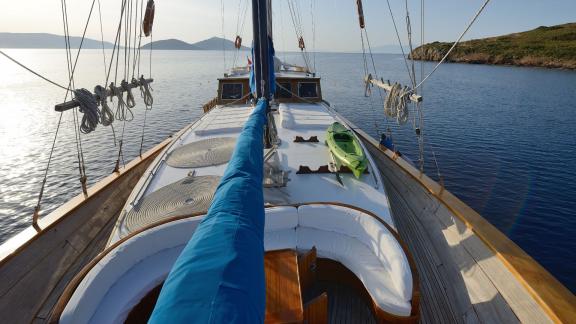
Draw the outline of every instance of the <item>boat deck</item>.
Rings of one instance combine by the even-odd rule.
[[[422,323],[549,323],[553,322],[528,291],[498,257],[478,236],[441,203],[406,173],[401,170],[392,160],[380,152],[372,143],[364,141],[380,169],[391,204],[392,214],[400,236],[407,245],[414,257],[420,278],[421,296],[420,312]]]
[[[372,165],[379,169],[381,176],[379,184],[367,183],[365,188],[376,195],[385,190],[387,195],[380,207],[386,211],[390,200],[391,214],[383,213],[394,219],[395,226],[414,257],[420,280],[420,311],[422,323],[444,323],[461,322],[484,323],[514,322],[533,323],[568,322],[576,315],[576,297],[517,247],[493,248],[498,242],[478,235],[477,231],[486,232],[487,228],[480,228],[481,222],[466,222],[452,210],[454,201],[439,201],[440,194],[422,184],[417,172],[409,171],[402,159],[394,160],[391,155],[380,150],[376,141],[354,126],[372,157]],[[112,224],[121,210],[121,203],[150,161],[146,158],[126,171],[101,182],[89,190],[91,196],[88,200],[82,196],[45,218],[41,224],[44,230],[30,237],[16,237],[3,247],[11,248],[0,260],[0,273],[3,279],[0,285],[0,313],[6,322],[46,322],[56,301],[76,271],[86,265],[94,254],[103,249],[108,227],[101,224]],[[353,308],[353,300],[329,299],[331,312],[342,312]],[[322,132],[309,129],[292,129],[283,134],[286,139],[298,134],[306,138],[310,135],[324,136]],[[290,145],[311,145],[286,141],[286,147],[280,146],[278,152],[291,156]],[[334,175],[313,176],[327,183],[335,184]],[[145,174],[138,187],[144,184],[151,189],[150,174]],[[301,189],[321,195],[305,185],[307,175],[302,175]],[[166,143],[145,154],[154,157]],[[287,166],[294,172],[298,169],[297,161]],[[332,298],[351,294],[331,293]],[[344,181],[352,181],[351,175],[344,175]],[[276,120],[277,126],[281,126],[279,113]],[[37,233],[30,228],[23,233]],[[191,133],[189,128],[179,134]],[[515,263],[514,267],[502,260]],[[365,322],[372,322],[369,315]],[[180,173],[185,176],[189,170]]]
[[[265,182],[264,195],[265,203],[269,205],[284,205],[314,202],[336,202],[358,206],[375,214],[393,228],[396,228],[390,214],[389,203],[376,166],[370,163],[366,174],[357,180],[352,173],[340,173],[341,185],[334,173],[314,171],[326,169],[333,160],[325,143],[327,128],[333,123],[340,120],[325,104],[281,103],[271,107],[277,131],[278,144],[266,152]],[[215,153],[220,147],[207,148],[204,153],[198,153],[197,146],[193,149],[203,160],[219,162],[217,163],[189,167],[173,166],[170,161],[171,154],[185,146],[234,139],[241,131],[252,110],[251,105],[233,105],[229,106],[217,106],[205,115],[174,141],[173,145],[157,159],[155,168],[145,175],[134,192],[142,192],[140,196],[132,195],[126,204],[125,213],[120,217],[109,245],[121,238],[147,225],[182,212],[184,209],[200,211],[200,201],[211,201],[210,194],[183,200],[173,199],[177,194],[183,197],[192,193],[214,191],[216,187],[205,185],[201,191],[189,183],[174,189],[166,190],[180,182],[193,182],[192,178],[205,181],[209,177],[216,178],[222,176],[227,166],[227,159],[222,160],[223,154]],[[306,141],[314,137],[318,140],[310,143],[295,141],[298,136]],[[299,172],[303,168],[313,172],[308,174]],[[150,203],[146,200],[162,201],[162,204]],[[268,176],[269,170],[273,176]]]

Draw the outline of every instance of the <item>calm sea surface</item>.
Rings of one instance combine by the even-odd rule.
[[[424,87],[425,106],[426,170],[433,178],[438,179],[432,157],[433,149],[447,188],[480,213],[542,264],[574,292],[576,288],[576,162],[576,72],[544,69],[447,64],[440,68]],[[63,100],[65,93],[0,57],[0,244],[30,224],[60,114],[52,107]],[[114,130],[117,140],[124,134],[123,159],[126,163],[138,155],[143,131],[146,150],[201,116],[203,103],[216,95],[217,80],[224,70],[222,52],[170,51],[155,51],[152,71],[155,102],[153,110],[147,113],[144,129],[144,107],[137,91],[134,121],[124,124],[116,122]],[[399,128],[394,121],[386,122],[382,110],[382,103],[376,91],[370,99],[363,96],[363,62],[360,54],[316,54],[315,59],[318,73],[323,76],[323,96],[342,114],[374,136],[389,126],[399,149],[413,160],[417,160],[418,152],[416,137],[411,123]],[[63,115],[42,204],[42,215],[46,214],[80,192],[76,145],[72,112]],[[112,172],[118,153],[111,128],[98,126],[97,132],[82,137],[88,180],[91,185]],[[64,50],[6,50],[14,57],[57,82],[66,84],[66,60]],[[105,82],[103,58],[99,50],[84,50],[76,74],[76,86],[90,89]],[[386,79],[409,82],[401,55],[375,55],[378,73]],[[300,57],[293,53],[280,55],[281,59],[299,63]],[[142,71],[149,76],[148,64],[142,64]],[[229,52],[226,63],[230,66],[233,56]],[[429,71],[433,65],[426,63],[423,70]],[[119,75],[125,73],[120,65]]]

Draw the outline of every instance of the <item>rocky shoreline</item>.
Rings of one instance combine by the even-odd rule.
[[[502,36],[467,41],[459,44],[447,58],[447,62],[476,64],[507,65],[567,69],[576,70],[576,23],[569,23],[550,27],[542,26],[530,31]],[[453,44],[446,42],[435,42],[424,45],[413,50],[409,55],[409,59],[429,61],[440,61]]]
[[[534,56],[526,56],[510,57],[503,55],[495,55],[479,52],[473,53],[460,53],[456,51],[450,54],[445,62],[476,64],[499,65],[506,65],[530,67],[554,68],[576,70],[576,60],[563,60]],[[416,49],[409,55],[409,59],[429,61],[440,61],[447,51],[426,44],[423,50],[419,48]]]

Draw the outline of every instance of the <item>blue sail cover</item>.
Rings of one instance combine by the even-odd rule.
[[[208,213],[177,260],[164,284],[149,323],[260,323],[264,321],[265,305],[264,249],[263,242],[264,221],[263,180],[263,140],[266,118],[267,102],[261,98],[238,138],[236,148],[219,185]]]
[[[270,67],[269,71],[270,87],[270,94],[273,96],[276,90],[275,71],[274,67],[275,67],[274,61],[275,55],[275,51],[273,41],[269,36],[268,40],[269,44],[269,51],[268,49],[269,58],[268,56]],[[256,82],[254,66],[254,62],[256,62],[254,59],[254,47],[253,45],[251,50],[252,56],[252,68],[250,69],[249,82],[251,91],[253,94],[257,93],[256,88]]]

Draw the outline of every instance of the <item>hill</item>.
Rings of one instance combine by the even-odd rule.
[[[45,33],[10,33],[0,32],[0,48],[4,48],[55,49],[65,48],[65,43],[64,36]],[[235,50],[234,42],[215,37],[192,44],[176,39],[170,39],[155,41],[152,44],[154,49],[167,50],[222,50],[223,42],[226,50]],[[90,49],[100,49],[102,46],[99,40],[85,38],[83,44],[83,48]],[[81,41],[81,37],[70,36],[71,48],[78,48]],[[104,42],[104,48],[113,48],[113,44],[108,42]],[[150,44],[147,44],[141,47],[145,49],[150,49]],[[246,47],[242,46],[242,50],[250,50]]]
[[[64,36],[45,33],[10,33],[0,32],[0,48],[44,48],[48,49],[61,48],[65,48],[65,43]],[[101,41],[85,38],[83,44],[83,48],[90,49],[97,49],[102,48]],[[78,48],[81,41],[81,37],[74,37],[70,36],[70,43],[72,48]],[[104,43],[105,48],[112,48],[114,44],[107,42]]]
[[[383,46],[378,46],[372,47],[372,52],[374,53],[387,54],[401,54],[402,52],[402,48],[398,45],[381,45]],[[403,52],[407,53],[408,51],[405,47]]]
[[[479,64],[493,64],[576,69],[576,22],[548,27],[541,26],[533,30],[501,36],[467,41],[459,44],[447,58],[447,62],[455,62]],[[409,56],[416,60],[439,61],[451,47],[452,43],[442,42],[434,42],[415,49]]]
[[[183,41],[175,39],[169,39],[165,40],[161,40],[152,42],[141,47],[143,49],[149,49],[152,44],[153,49],[164,50],[199,50],[201,49],[192,44],[187,43]]]
[[[151,43],[154,49],[167,50],[222,50],[224,41],[224,46],[225,50],[235,50],[234,43],[235,42],[217,37],[214,37],[198,42],[191,44],[180,40],[174,39],[163,40],[155,41],[145,45],[141,48],[149,50]],[[246,47],[242,46],[242,50],[250,50]]]

